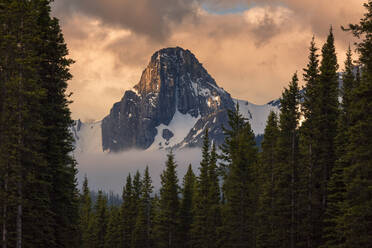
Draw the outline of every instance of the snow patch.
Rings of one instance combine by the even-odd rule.
[[[154,150],[170,148],[183,141],[186,136],[187,136],[189,132],[194,126],[200,117],[194,117],[189,114],[185,114],[185,115],[181,113],[177,110],[172,119],[169,125],[160,124],[157,128],[157,136],[156,134],[153,144],[146,150]],[[175,135],[167,142],[162,136],[163,129],[168,129]]]
[[[233,99],[234,103],[239,103],[239,106],[240,112],[243,116],[243,117],[247,118],[251,125],[251,127],[255,135],[262,134],[264,133],[264,130],[266,126],[267,119],[271,111],[274,111],[278,115],[280,111],[278,107],[270,105],[271,104],[257,105],[243,100]]]
[[[79,139],[75,140],[75,147],[74,154],[81,153],[89,154],[94,153],[101,153],[103,152],[102,147],[102,134],[101,121],[97,121],[99,122],[83,123],[82,123],[79,132],[78,130]]]

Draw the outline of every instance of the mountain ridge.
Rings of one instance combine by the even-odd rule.
[[[224,139],[222,126],[228,127],[228,119],[227,114],[228,110],[234,110],[237,102],[241,105],[241,112],[251,123],[256,134],[262,134],[268,114],[271,110],[278,112],[278,100],[262,105],[256,105],[244,100],[233,99],[230,94],[220,87],[191,51],[178,47],[161,49],[153,54],[139,81],[132,89],[125,92],[121,101],[114,103],[108,115],[99,123],[94,124],[92,128],[97,130],[101,124],[102,151],[111,152],[119,152],[132,149],[147,150],[194,147],[201,146],[205,129],[209,130],[211,142],[217,145],[223,144]],[[83,131],[87,136],[89,132],[85,129],[88,124],[78,121],[72,130],[76,138],[77,150],[82,151],[87,150],[82,141],[86,140],[78,129]]]

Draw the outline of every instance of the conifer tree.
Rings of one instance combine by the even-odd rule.
[[[98,191],[98,197],[94,207],[94,214],[95,216],[93,226],[93,237],[94,247],[99,248],[104,248],[105,244],[105,239],[107,231],[108,219],[107,200],[105,196],[103,195],[102,191]]]
[[[278,137],[277,148],[278,164],[276,167],[275,193],[277,198],[275,202],[275,207],[276,214],[275,218],[276,226],[279,227],[277,235],[277,247],[289,247],[293,248],[297,246],[298,236],[298,191],[299,186],[298,150],[298,124],[300,115],[299,110],[300,95],[299,93],[297,72],[293,76],[288,88],[285,89],[280,100],[281,104],[281,109],[279,125],[280,132]]]
[[[194,199],[196,183],[196,177],[194,173],[190,164],[188,168],[187,172],[183,179],[182,198],[180,209],[180,243],[182,247],[187,248],[191,248],[192,246],[191,226],[193,222],[193,217]]]
[[[345,159],[350,164],[345,170],[345,184],[346,188],[345,201],[343,212],[343,221],[345,225],[345,247],[370,247],[372,242],[372,232],[371,234],[372,221],[372,157],[372,80],[372,1],[364,4],[366,11],[359,24],[349,25],[349,30],[351,30],[355,37],[360,38],[359,42],[356,44],[359,55],[359,62],[361,66],[361,78],[357,80],[355,88],[352,92],[350,108],[350,122],[347,132],[348,142]]]
[[[121,222],[120,210],[117,206],[112,206],[109,212],[109,219],[107,225],[107,231],[105,237],[105,243],[104,247],[107,248],[121,248],[121,237],[120,220]]]
[[[161,183],[159,203],[159,211],[157,215],[156,226],[156,247],[163,248],[163,247],[170,248],[174,248],[180,245],[178,230],[179,220],[179,200],[178,196],[179,190],[177,174],[176,169],[177,166],[174,160],[174,155],[171,151],[167,156],[166,167],[161,176]]]
[[[123,190],[123,202],[121,207],[122,229],[122,247],[126,248],[130,248],[132,243],[132,232],[134,229],[136,218],[135,219],[136,211],[136,203],[134,195],[134,189],[133,187],[131,175],[129,173],[126,180],[126,184]]]
[[[223,187],[224,195],[226,202],[223,213],[223,232],[222,242],[224,242],[226,247],[250,247],[255,245],[255,214],[257,199],[257,194],[254,180],[256,177],[257,155],[258,152],[255,141],[255,137],[251,128],[249,122],[245,122],[245,120],[238,111],[238,105],[236,111],[229,111],[229,121],[230,129],[225,129],[225,144],[221,147],[223,153],[221,157],[225,160],[225,178]]]
[[[343,82],[340,92],[341,92],[342,101],[341,108],[339,113],[337,135],[335,139],[336,151],[337,160],[333,169],[328,188],[329,198],[326,213],[326,226],[324,232],[324,243],[323,247],[340,247],[344,242],[344,234],[343,223],[339,223],[342,219],[342,210],[344,202],[345,191],[344,172],[348,165],[347,159],[345,159],[346,149],[348,143],[348,136],[347,131],[350,121],[350,113],[351,95],[356,81],[353,72],[354,68],[350,46],[346,55],[345,68],[342,76]]]
[[[259,171],[260,173],[259,178],[260,192],[258,212],[257,214],[258,218],[257,243],[257,247],[274,248],[277,244],[276,240],[280,240],[276,235],[276,230],[282,227],[275,225],[275,213],[274,204],[276,199],[276,195],[274,190],[276,177],[275,172],[275,167],[277,166],[278,162],[276,149],[278,140],[279,133],[278,120],[275,112],[271,111],[268,117],[262,144],[262,151],[260,154],[260,167]]]
[[[194,220],[192,226],[192,239],[193,247],[211,247],[212,243],[217,240],[209,240],[208,233],[208,229],[210,229],[207,224],[208,215],[209,209],[209,204],[208,200],[210,184],[209,183],[209,174],[208,176],[210,161],[210,155],[209,150],[210,144],[209,139],[208,130],[206,129],[203,140],[202,155],[202,160],[200,164],[200,174],[197,179],[194,209]]]
[[[80,223],[81,237],[82,247],[89,247],[89,241],[91,238],[91,234],[89,228],[90,227],[92,218],[91,219],[92,211],[92,204],[89,187],[88,186],[88,180],[87,176],[85,176],[83,184],[81,197],[80,200]]]
[[[318,48],[317,48],[313,37],[310,44],[308,62],[307,66],[304,70],[303,78],[306,83],[304,90],[304,100],[301,107],[304,119],[300,129],[300,140],[301,162],[304,166],[304,176],[303,180],[305,189],[303,191],[305,209],[302,211],[303,219],[299,225],[302,231],[300,239],[305,243],[307,247],[314,247],[314,237],[318,225],[317,221],[320,215],[321,194],[317,192],[316,181],[320,176],[317,164],[318,145],[315,138],[320,135],[318,128],[320,106],[319,89],[319,55],[317,54]]]
[[[153,190],[152,181],[150,177],[148,167],[146,167],[143,178],[142,183],[142,189],[140,201],[137,206],[138,210],[135,227],[133,232],[132,248],[149,248],[153,246],[151,237],[153,226],[153,211],[152,200],[151,195]]]
[[[222,220],[221,221],[220,192],[220,188],[218,172],[217,161],[217,156],[216,147],[214,143],[211,150],[208,170],[208,179],[209,185],[208,196],[208,200],[207,229],[208,238],[210,241],[210,247],[220,247],[219,238],[220,231]]]
[[[1,35],[0,42],[1,68],[0,87],[3,94],[0,125],[1,129],[0,168],[1,174],[0,184],[2,188],[4,199],[2,203],[2,213],[3,245],[21,247],[26,243],[29,247],[50,246],[54,244],[52,214],[49,208],[50,198],[47,178],[46,162],[42,152],[43,126],[40,120],[42,106],[40,102],[45,93],[38,81],[39,76],[37,71],[40,61],[34,48],[38,41],[37,3],[33,1],[2,1],[1,6]],[[51,238],[46,238],[43,233]]]

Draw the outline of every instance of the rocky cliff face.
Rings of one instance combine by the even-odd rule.
[[[143,72],[140,81],[132,90],[126,91],[121,101],[114,104],[108,116],[102,120],[102,142],[103,150],[115,152],[131,149],[163,148],[197,146],[201,144],[204,129],[209,127],[211,134],[211,139],[218,144],[222,143],[223,137],[221,125],[227,123],[227,109],[234,109],[234,101],[226,91],[219,87],[213,79],[190,51],[177,47],[163,49],[157,52],[152,56],[148,66]]]

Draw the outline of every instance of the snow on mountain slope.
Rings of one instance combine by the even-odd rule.
[[[239,103],[239,106],[240,112],[244,117],[248,119],[251,125],[252,129],[255,134],[256,135],[265,133],[264,132],[264,130],[266,126],[267,119],[271,111],[273,111],[279,114],[279,107],[276,105],[269,104],[259,105],[254,104],[244,100],[233,99],[235,103]]]
[[[146,150],[154,150],[170,148],[174,146],[183,141],[189,132],[194,126],[200,117],[195,118],[189,114],[185,114],[185,115],[181,113],[177,110],[174,115],[171,121],[168,125],[161,124],[156,127],[157,131],[157,136],[156,134],[153,144]]]
[[[101,121],[88,123],[83,123],[79,120],[76,124],[72,129],[75,137],[75,154],[81,153],[90,154],[103,153],[102,144],[102,136]]]

